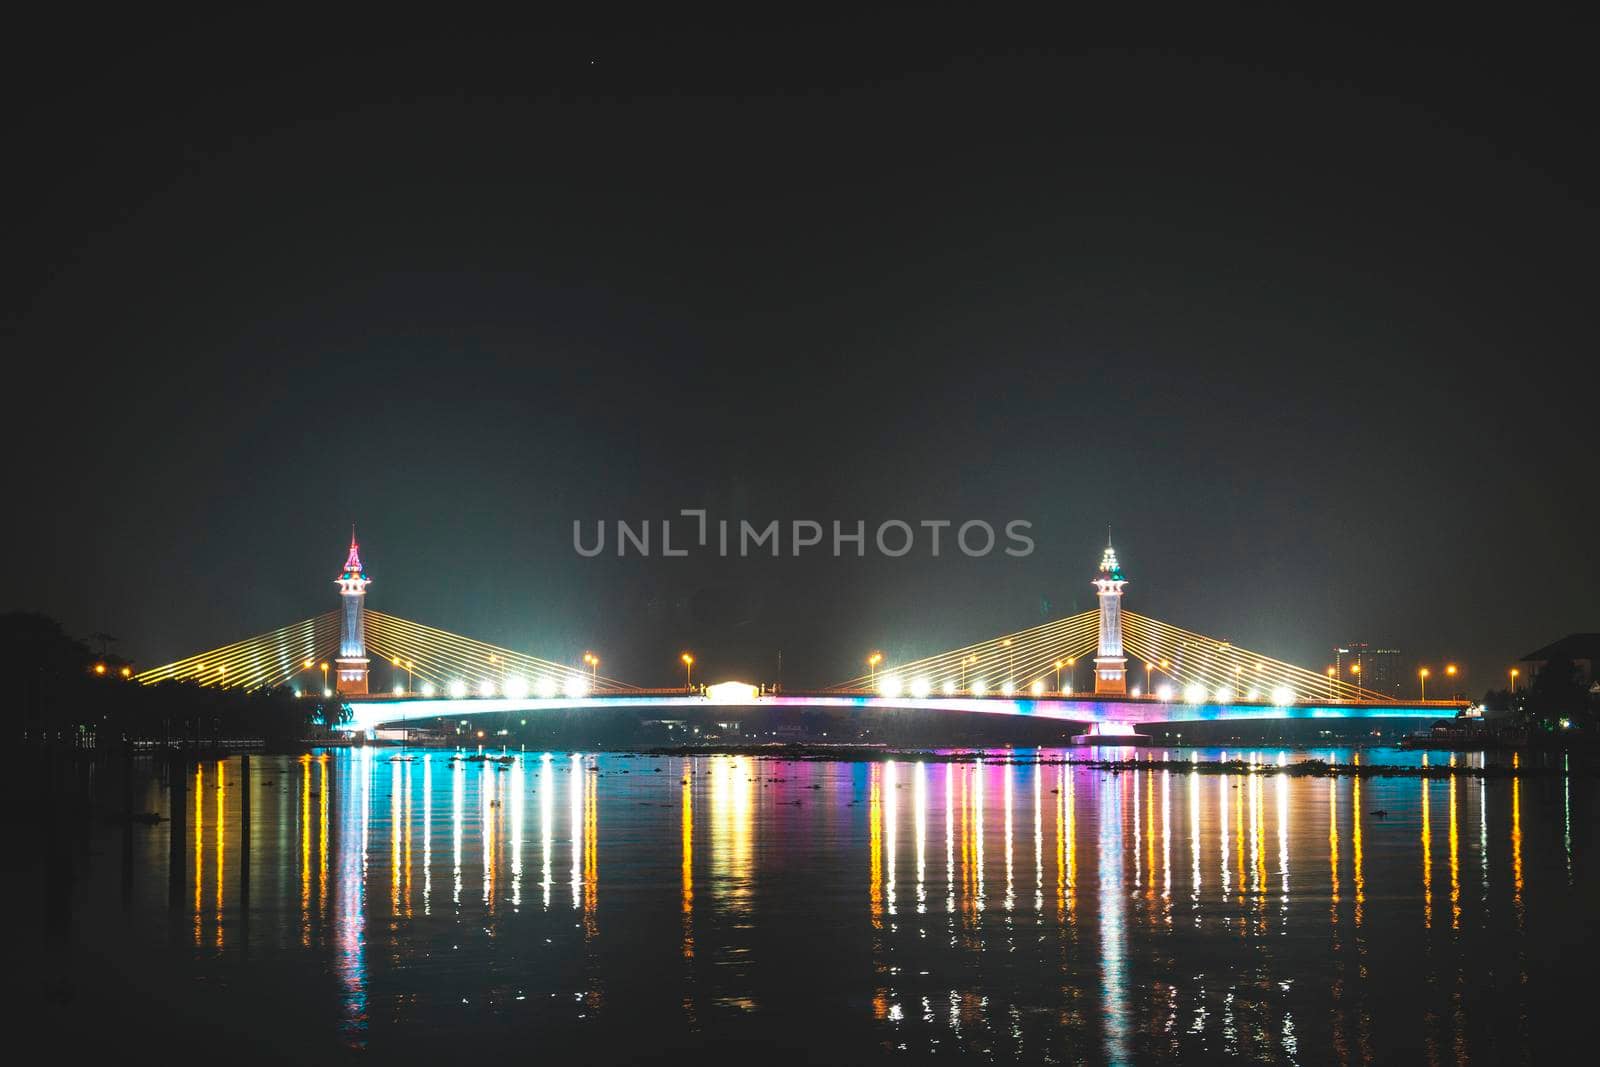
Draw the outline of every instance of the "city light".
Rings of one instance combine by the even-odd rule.
[[[1199,705],[1205,702],[1206,695],[1204,687],[1197,683],[1191,683],[1184,688],[1184,703],[1191,705]]]
[[[911,684],[911,693],[913,697],[921,699],[928,696],[931,690],[929,680],[925,677],[918,676]]]
[[[434,696],[435,688],[431,682],[424,682],[421,692],[424,697],[430,697]]]
[[[892,699],[897,697],[901,694],[902,684],[899,677],[892,675],[887,675],[880,687],[880,691],[883,696]]]
[[[948,679],[944,682],[943,689],[944,696],[954,696],[956,692],[956,682],[952,679]]]
[[[528,695],[529,689],[527,681],[520,676],[512,676],[506,680],[504,690],[507,697],[514,699],[523,699]]]
[[[1295,699],[1295,693],[1293,689],[1287,686],[1278,686],[1272,690],[1272,704],[1279,706],[1286,706],[1292,704]]]
[[[493,697],[495,694],[495,687],[493,682],[489,679],[483,679],[480,684],[478,691],[479,696],[484,697]]]
[[[544,699],[552,699],[557,695],[558,687],[554,679],[547,677],[541,678],[537,685],[537,691],[539,696]]]
[[[1164,702],[1170,702],[1173,697],[1173,689],[1171,685],[1167,684],[1163,684],[1158,689],[1156,693],[1157,698]]]
[[[1218,704],[1228,704],[1232,702],[1234,698],[1234,692],[1229,686],[1223,686],[1216,691],[1215,698]]]
[[[982,678],[978,678],[973,681],[971,691],[974,696],[981,696],[985,694],[987,690],[987,685],[986,680]]]
[[[1044,691],[1044,683],[1040,680],[1035,679],[1030,686],[1030,691],[1034,697],[1041,697]]]
[[[576,699],[584,696],[587,691],[587,686],[585,680],[580,676],[575,676],[568,679],[565,686],[565,693],[567,697]]]
[[[449,689],[450,697],[458,699],[465,697],[466,693],[466,685],[463,680],[458,679],[451,681]]]

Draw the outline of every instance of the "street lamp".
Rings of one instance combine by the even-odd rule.
[[[413,692],[413,674],[414,662],[408,659],[404,660],[398,657],[393,657],[391,661],[393,666],[397,669],[403,669],[407,671],[408,678],[406,692],[408,696]]]
[[[692,691],[692,668],[694,661],[694,657],[688,652],[684,652],[680,658],[686,669],[686,691]]]
[[[328,675],[329,665],[325,660],[319,664],[323,677],[323,686],[324,694],[326,697],[328,690]]]
[[[1451,679],[1452,691],[1452,700],[1458,696],[1454,688],[1454,680],[1457,674],[1457,667],[1453,664],[1448,664],[1446,668],[1446,674]]]
[[[1151,675],[1154,665],[1151,661],[1145,661],[1146,675],[1146,681],[1145,692],[1148,693],[1150,692]]]
[[[1428,668],[1424,667],[1419,669],[1420,691],[1420,700],[1426,701],[1426,680],[1430,673]]]
[[[592,689],[597,678],[597,669],[599,661],[599,657],[589,652],[584,653],[583,660],[591,669],[591,687]]]
[[[1513,668],[1509,670],[1510,684],[1510,691],[1513,695],[1516,691],[1516,681],[1520,673],[1519,669]]]
[[[872,652],[867,659],[869,667],[869,688],[875,689],[875,674],[877,665],[883,658],[881,652]]]
[[[1328,698],[1331,702],[1334,698],[1334,690],[1336,671],[1335,667],[1329,666],[1325,672],[1328,679]]]
[[[1061,692],[1060,677],[1060,672],[1065,662],[1059,659],[1054,662],[1055,680],[1055,690],[1058,694]]]

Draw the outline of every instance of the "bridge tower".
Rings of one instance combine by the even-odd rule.
[[[336,691],[341,694],[368,694],[369,659],[366,654],[364,638],[364,600],[366,587],[371,583],[364,573],[353,528],[352,537],[343,571],[335,582],[339,586],[342,604],[342,621],[339,653],[335,660],[337,671]]]
[[[1099,610],[1098,652],[1095,658],[1095,691],[1096,695],[1124,695],[1126,691],[1126,658],[1123,653],[1121,614],[1121,598],[1123,589],[1126,584],[1108,534],[1108,542],[1102,557],[1099,573],[1093,581],[1097,591]]]

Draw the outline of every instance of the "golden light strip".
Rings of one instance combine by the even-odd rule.
[[[907,682],[916,679],[925,679],[936,688],[948,681],[964,679],[969,683],[980,677],[996,687],[1008,681],[1025,685],[1054,671],[1056,660],[1075,659],[1095,646],[1099,613],[1090,611],[924,658],[898,663],[882,663],[874,673],[859,676],[834,687],[843,690],[869,689],[873,679],[892,674]]]
[[[462,681],[480,677],[486,672],[493,674],[518,675],[535,682],[548,678],[564,684],[575,679],[606,689],[629,689],[638,688],[606,676],[600,676],[582,668],[565,665],[374,611],[368,610],[366,616],[369,631],[397,646],[411,649],[400,653],[389,652],[390,659],[397,653],[416,661],[418,654],[434,658],[436,670],[448,662],[453,671],[464,674]]]
[[[253,689],[285,684],[304,669],[303,660],[318,662],[337,649],[339,612],[330,611],[263,634],[140,672],[134,677],[144,685],[169,680],[185,680],[216,687]]]

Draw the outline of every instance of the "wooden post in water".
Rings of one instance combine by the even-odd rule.
[[[240,844],[239,931],[241,956],[248,957],[250,896],[251,826],[251,790],[250,757],[248,752],[241,754],[241,795]]]
[[[185,832],[186,828],[186,762],[181,755],[173,754],[168,759],[169,813],[169,933],[175,943],[182,928],[176,919],[184,908],[184,891],[186,868]]]
[[[122,740],[121,772],[122,776],[122,815],[123,827],[121,879],[121,897],[124,911],[131,907],[133,875],[133,765],[131,740],[124,736]]]

